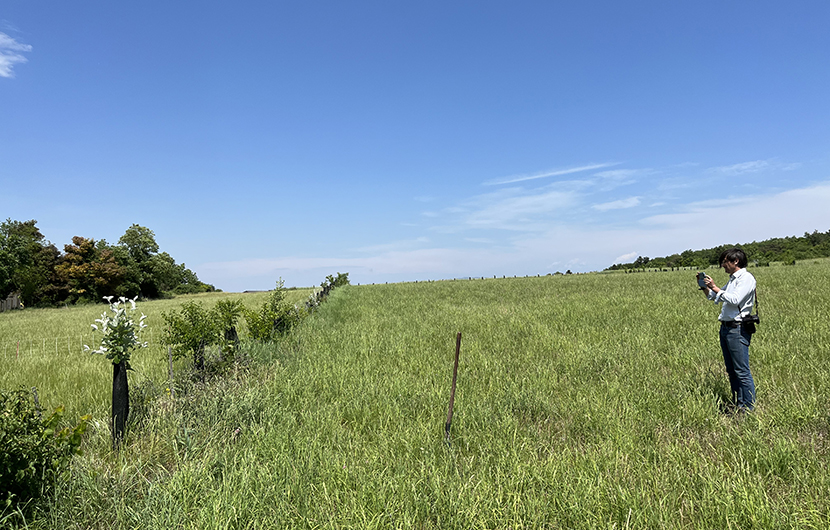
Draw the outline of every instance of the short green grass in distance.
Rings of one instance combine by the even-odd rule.
[[[47,407],[66,406],[68,418],[73,418],[92,412],[97,419],[107,414],[112,381],[112,366],[104,357],[83,352],[83,345],[94,347],[100,343],[100,333],[94,332],[91,326],[110,306],[101,304],[39,309],[31,308],[0,313],[0,388],[8,389],[37,387],[41,402]],[[148,378],[160,382],[165,381],[167,370],[166,349],[161,343],[163,321],[162,312],[176,311],[184,301],[193,300],[211,308],[219,299],[239,299],[250,309],[258,309],[267,299],[269,292],[242,293],[214,292],[180,296],[170,299],[137,302],[138,313],[146,313],[148,326],[142,337],[150,344],[134,354],[131,363],[135,371],[130,374],[131,384],[137,384]],[[311,289],[286,290],[286,299],[292,303],[301,303],[311,294]],[[242,318],[239,332],[244,336],[245,326]]]
[[[830,264],[830,257],[825,258],[812,258],[801,260],[797,260],[795,265],[781,261],[774,261],[769,263],[768,267],[786,267],[813,264],[811,265],[822,264]],[[653,268],[655,267],[646,267],[646,268],[626,270],[604,270],[599,273],[604,274],[624,274],[629,273],[658,272],[671,271],[672,267]],[[713,269],[719,269],[720,267],[713,265],[701,268],[693,267],[675,267],[675,272],[683,270],[707,271]],[[754,267],[751,263],[749,268],[766,268],[764,267]]]
[[[346,287],[335,291],[329,301],[273,354],[275,362],[249,374],[252,380],[221,386],[206,397],[185,431],[160,404],[155,426],[136,436],[129,458],[110,462],[93,453],[76,462],[74,487],[64,489],[47,515],[29,527],[262,528],[830,528],[830,426],[828,420],[830,384],[830,265],[817,264],[752,269],[759,282],[762,322],[750,348],[759,401],[756,413],[736,418],[720,412],[729,392],[717,339],[717,307],[698,292],[693,271],[622,275],[599,274]],[[463,335],[450,446],[443,439],[455,342],[459,330]],[[722,270],[710,273],[720,285],[727,281]]]

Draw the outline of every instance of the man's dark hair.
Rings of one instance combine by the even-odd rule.
[[[719,260],[719,266],[725,262],[723,261],[733,262],[737,261],[737,266],[741,268],[746,268],[748,263],[747,257],[745,253],[742,249],[738,248],[732,248],[721,252]]]

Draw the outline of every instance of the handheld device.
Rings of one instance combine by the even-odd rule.
[[[708,276],[703,272],[698,272],[697,275],[697,280],[700,287],[703,288],[705,287],[705,280]]]

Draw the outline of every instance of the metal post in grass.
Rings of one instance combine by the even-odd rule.
[[[174,381],[173,366],[172,347],[168,345],[168,352],[169,374],[169,386],[171,398],[175,398]]]
[[[452,381],[451,389],[447,419],[445,425],[445,439],[447,443],[450,443],[450,431],[452,419],[455,394],[456,388],[457,374],[460,350],[461,338],[461,332],[457,332],[455,356]]]

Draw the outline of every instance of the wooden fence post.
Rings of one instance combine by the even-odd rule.
[[[447,419],[445,425],[445,438],[448,444],[450,442],[450,432],[455,394],[457,377],[457,373],[460,350],[461,338],[461,332],[457,332],[456,347],[452,381],[450,398]]]

